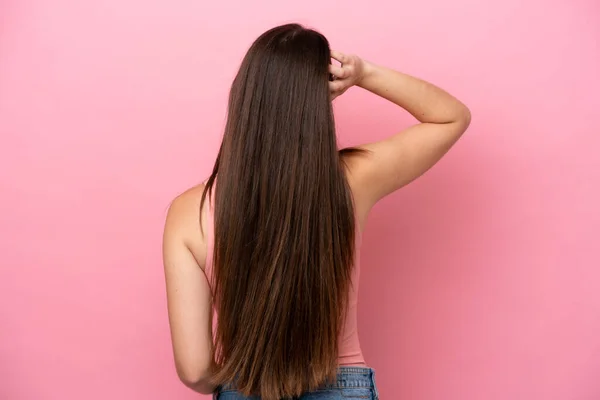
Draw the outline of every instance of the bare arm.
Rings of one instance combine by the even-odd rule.
[[[190,388],[200,393],[211,394],[215,387],[209,382],[212,363],[212,334],[211,326],[212,308],[210,287],[201,265],[197,261],[198,257],[194,255],[192,248],[198,247],[195,241],[202,237],[197,223],[199,216],[198,212],[199,202],[195,193],[199,189],[193,189],[174,199],[167,216],[163,239],[163,256],[167,293],[167,301],[172,343],[177,373],[182,382]]]
[[[366,62],[357,57],[334,52],[332,56],[342,63],[341,67],[332,65],[331,72],[338,78],[329,84],[333,97],[340,95],[352,85],[357,85],[396,104],[414,116],[420,123],[381,141],[358,146],[368,151],[367,156],[353,155],[348,162],[356,194],[368,209],[380,199],[407,184],[421,175],[434,165],[453,146],[470,124],[470,112],[466,106],[447,92],[432,84],[394,70]]]

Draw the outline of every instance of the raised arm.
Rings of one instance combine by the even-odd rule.
[[[466,130],[470,122],[470,112],[466,106],[447,92],[432,84],[400,72],[364,61],[358,57],[332,51],[332,57],[340,62],[341,66],[331,65],[331,73],[337,78],[330,83],[332,98],[338,96],[354,84],[396,104],[414,116],[420,123],[378,142],[368,143],[357,147],[367,150],[365,154],[350,153],[348,160],[354,193],[368,209],[380,199],[407,184],[427,171],[447,152]]]

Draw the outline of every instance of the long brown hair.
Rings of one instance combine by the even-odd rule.
[[[312,390],[335,376],[337,369],[338,337],[344,320],[354,255],[355,222],[352,199],[337,144],[328,86],[330,51],[327,39],[319,33],[296,24],[289,24],[269,30],[256,40],[247,53],[231,87],[225,133],[215,165],[202,196],[202,205],[214,188],[215,220],[213,301],[219,316],[215,336],[215,383],[235,382],[239,391],[246,395],[259,395],[266,400],[278,400]]]

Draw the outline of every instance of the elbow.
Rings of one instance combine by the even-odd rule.
[[[453,136],[456,140],[463,135],[469,126],[471,122],[471,115],[470,111],[466,106],[462,105],[461,109],[456,110],[451,122],[450,123],[453,127]]]
[[[466,105],[463,105],[463,109],[460,115],[459,120],[464,129],[462,131],[466,130],[469,126],[471,122],[471,113],[469,109]]]
[[[181,382],[188,386],[193,386],[205,381],[208,377],[206,373],[202,371],[197,371],[189,369],[182,370],[178,370],[178,376]]]
[[[211,394],[214,390],[215,386],[212,384],[210,379],[211,375],[209,368],[198,368],[182,366],[177,366],[177,373],[180,380],[185,386],[201,394]]]

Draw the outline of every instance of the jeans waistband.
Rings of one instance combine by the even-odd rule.
[[[375,381],[375,372],[372,368],[364,367],[347,367],[343,366],[338,368],[337,376],[335,382],[325,383],[322,387],[322,389],[366,388],[373,390],[374,398],[378,400],[378,393]],[[235,384],[230,383],[222,385],[217,389],[217,393],[222,391],[235,390]]]
[[[336,382],[323,385],[324,388],[375,388],[375,372],[372,368],[364,367],[339,367]]]

